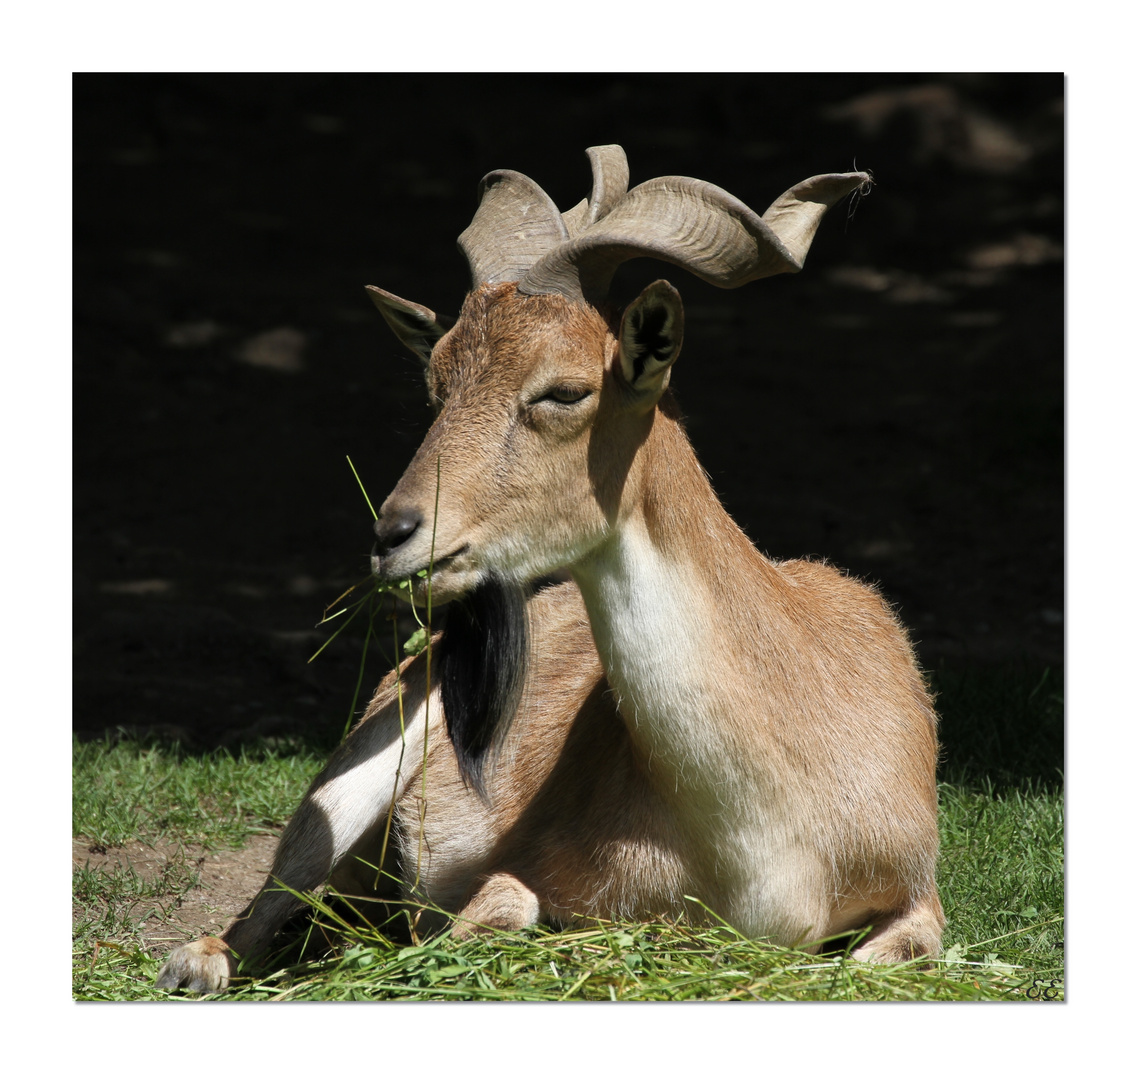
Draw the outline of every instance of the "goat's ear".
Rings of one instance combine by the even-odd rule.
[[[676,289],[664,280],[658,280],[647,287],[626,309],[622,317],[619,336],[619,353],[623,376],[628,384],[640,395],[648,395],[655,401],[666,387],[671,367],[678,355],[682,344],[684,319],[681,299]]]
[[[444,316],[439,316],[426,307],[405,300],[374,286],[365,286],[368,294],[385,319],[389,326],[405,346],[427,365],[435,344],[447,331],[455,320]]]

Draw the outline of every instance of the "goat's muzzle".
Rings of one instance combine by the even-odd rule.
[[[415,535],[422,523],[422,517],[416,510],[406,510],[384,511],[374,524],[374,531],[376,538],[371,559],[371,569],[375,576],[382,576],[382,568],[385,561]]]

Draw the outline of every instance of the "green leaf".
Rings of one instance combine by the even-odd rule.
[[[404,644],[403,648],[406,655],[411,657],[416,656],[423,652],[427,646],[429,639],[428,633],[426,628],[422,626],[415,631]]]
[[[942,960],[948,965],[963,963],[966,958],[967,948],[964,943],[955,943],[944,948]]]

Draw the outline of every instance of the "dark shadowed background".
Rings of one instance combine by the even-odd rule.
[[[640,260],[622,272],[629,291],[665,275],[683,292],[688,336],[673,382],[699,456],[732,514],[764,551],[777,558],[816,554],[880,584],[911,630],[928,669],[1063,663],[1063,78],[1058,75],[681,75],[401,76],[83,75],[75,78],[75,726],[84,736],[120,727],[178,737],[193,746],[235,745],[253,737],[341,731],[357,679],[362,634],[347,631],[312,665],[306,661],[327,635],[314,627],[326,604],[367,573],[371,517],[345,458],[351,457],[375,505],[397,480],[430,421],[418,365],[394,340],[361,288],[372,283],[443,312],[456,312],[468,279],[455,239],[472,217],[479,177],[497,167],[529,174],[566,210],[590,192],[585,147],[618,141],[628,151],[632,185],[661,174],[690,174],[722,186],[760,212],[787,187],[814,173],[872,169],[877,187],[851,214],[842,205],[827,215],[803,272],[721,292],[674,268]],[[364,675],[370,689],[387,667],[377,650]]]

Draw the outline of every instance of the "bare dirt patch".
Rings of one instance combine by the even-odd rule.
[[[131,843],[113,848],[94,847],[87,839],[73,839],[73,866],[109,871],[128,867],[149,883],[171,875],[172,868],[191,867],[199,874],[199,884],[186,891],[172,891],[139,901],[135,911],[141,915],[149,906],[156,910],[142,922],[140,933],[148,950],[155,956],[163,955],[178,945],[206,934],[217,934],[251,899],[263,883],[269,871],[277,843],[277,836],[256,835],[241,849],[209,850],[193,845]]]

